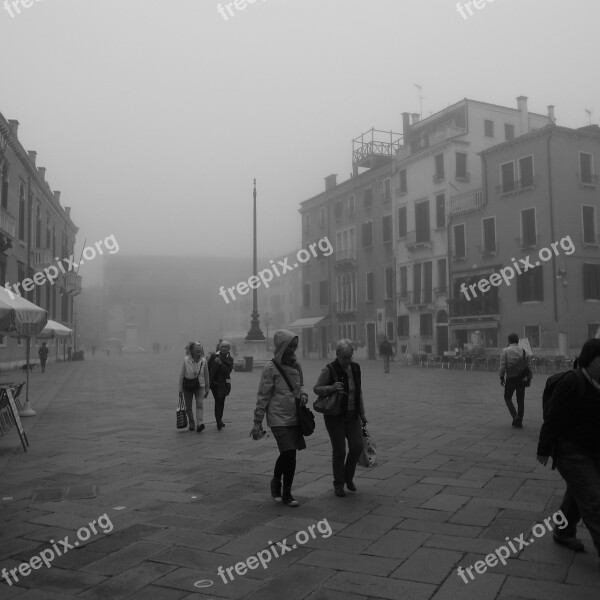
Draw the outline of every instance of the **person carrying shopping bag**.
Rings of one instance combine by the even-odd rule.
[[[188,429],[192,432],[195,428],[198,433],[202,432],[205,428],[203,420],[203,400],[207,397],[210,385],[207,363],[204,357],[203,346],[198,342],[190,342],[187,348],[179,378],[179,396],[184,398],[189,425]],[[195,397],[196,404],[196,418],[197,428],[195,424],[192,402]]]

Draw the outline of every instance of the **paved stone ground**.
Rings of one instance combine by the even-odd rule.
[[[555,545],[547,533],[516,555],[465,584],[457,574],[457,565],[468,567],[521,533],[530,541],[532,526],[557,511],[563,486],[558,474],[535,463],[535,450],[541,415],[541,390],[546,376],[537,376],[529,393],[524,430],[512,430],[496,374],[393,366],[391,375],[384,375],[381,363],[362,363],[369,430],[378,443],[380,465],[370,470],[360,469],[355,480],[359,493],[340,499],[332,494],[329,441],[322,421],[299,456],[294,495],[302,504],[297,510],[271,502],[268,483],[277,452],[273,437],[256,442],[248,438],[259,373],[234,373],[233,391],[226,404],[225,430],[215,430],[212,397],[205,402],[207,430],[201,434],[175,430],[176,382],[181,356],[148,356],[96,357],[81,363],[50,365],[46,375],[33,372],[30,399],[39,416],[24,420],[31,446],[24,454],[15,431],[0,440],[0,568],[13,569],[66,536],[72,545],[78,530],[106,513],[114,528],[96,526],[97,533],[53,562],[9,585],[2,580],[0,598],[24,600],[107,599],[189,600],[194,598],[268,600],[369,600],[384,599],[432,600],[597,599],[600,593],[600,577],[588,532],[579,528],[589,551],[581,556]],[[224,583],[217,573],[218,566],[230,567],[285,537],[291,546],[297,533],[321,521],[321,526],[307,542],[301,533],[295,549],[272,561]],[[314,383],[322,363],[304,361],[307,382]],[[69,487],[70,497],[47,499],[38,490],[60,490]],[[98,487],[96,497],[76,499],[80,489]],[[0,379],[22,379],[12,373]],[[325,538],[328,522],[334,533]]]

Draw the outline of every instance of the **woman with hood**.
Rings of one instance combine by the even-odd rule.
[[[296,398],[299,398],[302,405],[306,404],[308,397],[303,388],[303,375],[301,367],[295,356],[295,352],[298,346],[298,338],[294,333],[287,330],[277,330],[274,335],[274,358],[266,363],[262,371],[254,417],[254,424],[251,434],[254,439],[260,439],[262,432],[262,422],[266,412],[267,422],[277,442],[280,454],[275,464],[274,475],[271,481],[271,495],[274,500],[296,508],[300,504],[290,495],[296,467],[296,451],[307,448],[298,422]],[[286,376],[292,386],[293,392],[286,381]]]

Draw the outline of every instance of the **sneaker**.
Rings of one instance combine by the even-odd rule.
[[[335,495],[338,497],[346,497],[346,494],[343,488],[343,486],[335,486],[334,491]]]
[[[514,427],[518,427],[519,419],[519,417],[518,416],[514,416],[512,422],[512,426]]]
[[[287,488],[283,490],[282,498],[282,502],[288,506],[293,507],[298,507],[299,503],[295,500],[291,494],[291,488]]]
[[[585,550],[584,544],[575,536],[564,537],[557,533],[553,533],[553,538],[554,542],[558,544],[566,547],[576,552],[584,552]]]
[[[277,481],[273,478],[270,483],[271,491],[271,495],[274,501],[278,503],[282,503],[282,499],[281,486],[282,486],[281,481]]]
[[[356,486],[354,485],[353,481],[348,481],[350,482],[346,482],[346,486],[348,490],[352,492],[356,492],[357,490]]]
[[[203,424],[197,425],[196,432],[200,433],[201,432],[205,429],[205,425]]]

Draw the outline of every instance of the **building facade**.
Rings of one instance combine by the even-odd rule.
[[[322,253],[302,267],[302,282],[303,318],[301,323],[303,356],[313,358],[324,358],[332,355],[335,342],[343,337],[355,341],[357,357],[376,359],[378,345],[385,335],[394,341],[396,316],[393,237],[392,178],[392,159],[400,143],[398,134],[372,130],[354,140],[352,177],[338,185],[336,175],[326,177],[324,192],[301,203],[303,247],[327,237],[334,251],[327,256]]]
[[[48,267],[55,265],[73,254],[78,229],[70,218],[70,207],[63,207],[60,203],[60,192],[52,191],[45,176],[46,168],[36,166],[37,152],[26,151],[18,139],[18,120],[7,121],[0,113],[0,279],[3,285],[19,283]],[[60,322],[70,328],[74,327],[74,299],[81,291],[81,277],[72,271],[61,274],[53,284],[47,280],[41,285],[24,285],[33,289],[21,292],[24,297],[46,310],[49,318]],[[25,342],[5,336],[0,339],[0,366],[7,368],[22,364],[25,359]],[[50,358],[63,357],[63,346],[73,342],[67,339],[58,348],[58,341],[51,344],[55,351]],[[36,356],[36,341],[34,341],[32,355]]]
[[[470,194],[451,198],[451,291],[449,324],[452,341],[463,347],[479,346],[491,353],[504,346],[508,333],[515,332],[529,340],[533,353],[543,355],[574,355],[586,340],[600,334],[600,248],[598,232],[598,213],[600,209],[600,128],[593,126],[574,129],[550,125],[480,152],[484,185]]]
[[[397,349],[399,354],[424,353],[441,355],[451,347],[448,309],[449,239],[450,216],[460,208],[481,203],[482,169],[478,153],[501,142],[545,126],[554,119],[551,106],[547,116],[528,112],[526,96],[517,99],[517,109],[465,99],[423,120],[416,114],[403,113],[403,141],[396,154],[393,166],[395,250],[397,290]]]

